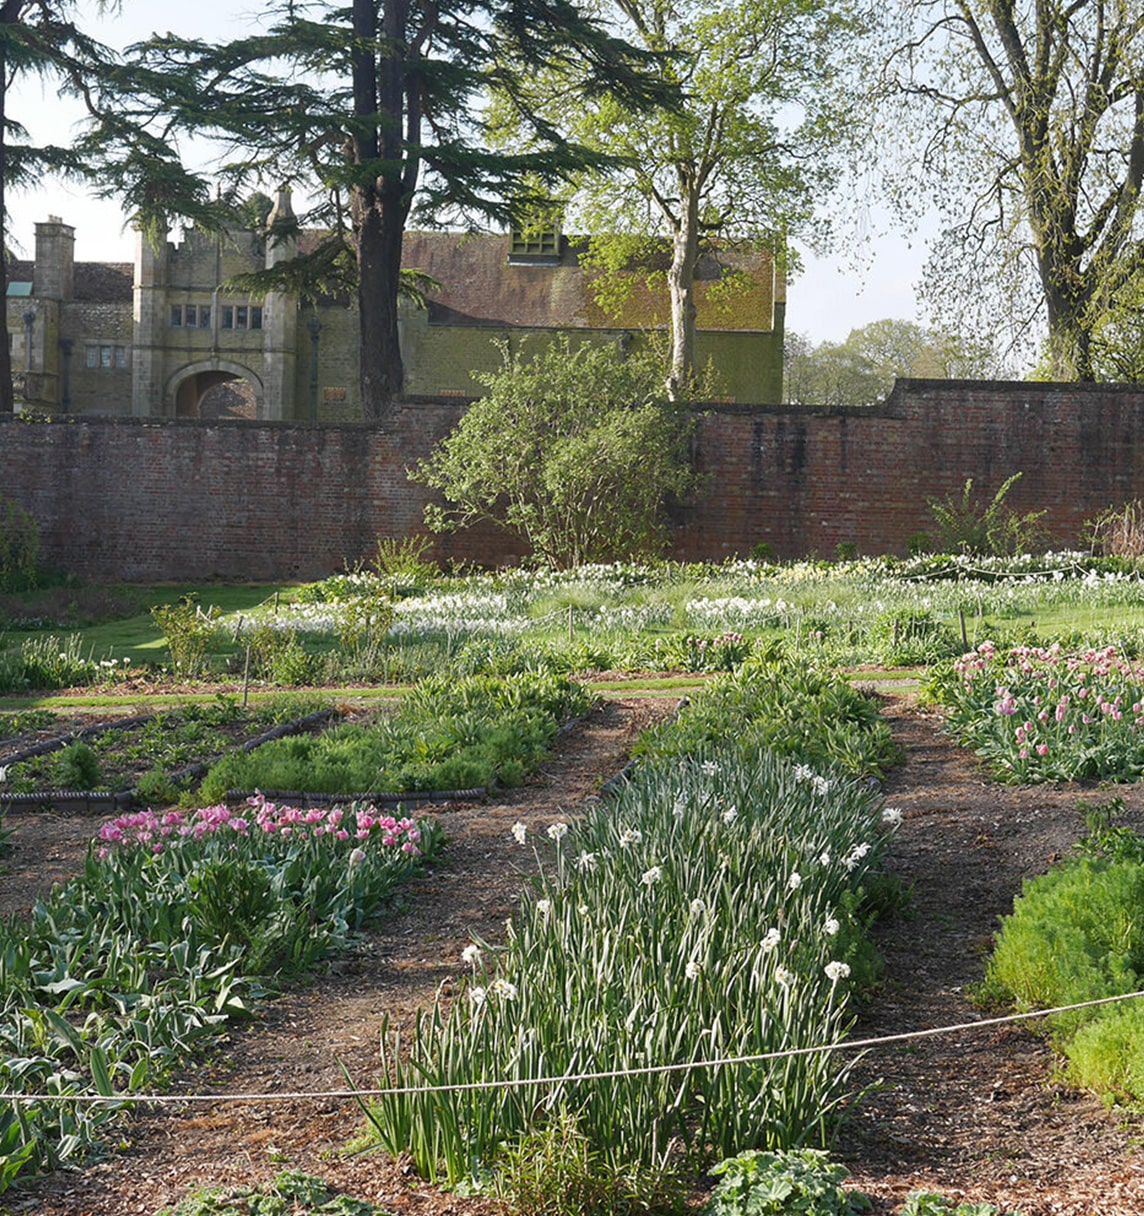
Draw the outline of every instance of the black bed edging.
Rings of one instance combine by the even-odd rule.
[[[379,792],[336,794],[295,791],[251,791],[227,790],[224,800],[227,804],[243,802],[258,795],[270,801],[303,808],[336,805],[351,802],[367,802],[371,804],[394,805],[404,804],[415,805],[481,801],[489,794],[489,787],[477,787],[469,789],[436,791],[414,791],[405,793]]]
[[[75,810],[80,803],[84,812],[104,813],[125,808],[140,800],[135,788],[123,791],[79,791],[52,789],[22,793],[0,793],[0,813],[19,808],[41,807],[46,810]],[[5,766],[59,749],[74,741],[110,730],[127,729],[144,724],[157,715],[151,714],[93,726],[5,758]],[[273,727],[243,744],[240,750],[249,751],[271,740],[302,732],[342,716],[337,709],[324,709]],[[198,761],[173,772],[168,776],[173,784],[197,779],[206,773],[209,765]]]

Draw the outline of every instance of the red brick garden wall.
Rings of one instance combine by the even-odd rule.
[[[421,400],[402,408],[393,429],[220,421],[89,418],[46,422],[0,419],[0,491],[30,508],[40,525],[44,565],[96,579],[312,578],[369,554],[376,537],[419,531],[425,492],[404,475],[461,414],[462,402]],[[767,540],[780,557],[833,556],[838,543],[856,543],[859,553],[904,552],[909,536],[932,527],[926,499],[958,493],[970,476],[986,500],[1015,471],[1024,473],[1007,500],[1017,511],[1047,510],[1045,522],[1057,547],[1077,545],[1086,521],[1109,505],[1144,496],[1144,391],[1132,387],[904,380],[881,408],[717,407],[702,419],[695,451],[708,485],[703,501],[679,514],[676,556],[721,559]],[[513,558],[513,545],[490,529],[443,539],[439,555],[492,564]]]

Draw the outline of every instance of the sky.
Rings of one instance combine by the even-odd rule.
[[[922,322],[914,290],[925,257],[924,244],[917,237],[891,233],[871,237],[860,258],[862,269],[855,269],[853,251],[841,250],[836,257],[803,254],[803,271],[788,285],[787,330],[807,335],[813,342],[842,342],[852,329],[887,317]],[[49,180],[36,188],[9,193],[9,241],[20,257],[31,257],[35,224],[54,214],[75,228],[77,261],[132,262],[136,241],[116,203],[94,198],[77,185]],[[123,0],[120,12],[100,14],[95,3],[85,0],[79,5],[81,26],[104,43],[120,48],[158,31],[223,41],[255,30],[258,14],[266,11],[232,0],[201,0],[176,6],[168,0]],[[59,100],[52,82],[23,81],[9,103],[10,113],[29,128],[33,141],[65,142],[80,114],[74,103]]]

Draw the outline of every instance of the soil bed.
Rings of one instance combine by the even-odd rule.
[[[461,974],[460,953],[473,935],[499,941],[532,856],[513,843],[509,828],[520,819],[534,831],[577,812],[624,763],[635,733],[674,705],[659,697],[609,701],[567,736],[536,779],[495,804],[451,806],[439,813],[450,842],[443,859],[408,888],[405,908],[306,987],[268,1004],[255,1024],[235,1031],[201,1067],[189,1071],[175,1086],[185,1092],[298,1093],[344,1088],[341,1061],[362,1087],[376,1080],[378,1030],[384,1012],[399,1026]],[[988,1200],[1033,1216],[1124,1216],[1144,1210],[1144,1161],[1137,1147],[1138,1129],[1056,1082],[1051,1052],[1028,1030],[1004,1027],[929,1038],[868,1053],[855,1067],[860,1085],[876,1085],[845,1124],[834,1152],[852,1170],[852,1183],[875,1198],[877,1213],[891,1213],[910,1191],[925,1188],[958,1199]],[[886,783],[888,802],[906,812],[888,863],[913,889],[907,910],[884,921],[876,932],[885,961],[884,983],[861,1013],[851,1035],[868,1037],[981,1019],[964,990],[981,978],[992,932],[1025,877],[1038,873],[1072,845],[1084,827],[1076,805],[1123,796],[1132,825],[1144,825],[1144,787],[1013,789],[996,785],[940,732],[940,719],[897,696],[884,705],[907,757]],[[399,1213],[477,1216],[496,1210],[489,1201],[439,1194],[382,1154],[350,1158],[344,1147],[361,1122],[351,1101],[295,1099],[143,1109],[122,1127],[125,1147],[101,1163],[36,1181],[4,1197],[8,1211],[58,1216],[149,1214],[175,1201],[190,1185],[259,1183],[289,1165]],[[10,815],[14,846],[0,890],[0,912],[26,908],[42,886],[77,870],[93,828],[91,819]]]

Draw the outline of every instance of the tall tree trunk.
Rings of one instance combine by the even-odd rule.
[[[4,300],[7,309],[8,266],[7,251],[8,219],[6,209],[7,147],[6,136],[6,110],[8,75],[8,62],[2,44],[0,44],[0,299]],[[12,414],[14,410],[14,401],[10,347],[5,323],[5,337],[0,342],[0,414]],[[0,26],[9,26],[17,23],[21,16],[24,0],[7,0],[0,9]]]
[[[353,57],[354,115],[363,125],[354,136],[354,158],[359,165],[369,165],[374,176],[357,184],[354,201],[354,227],[358,266],[359,344],[360,388],[363,416],[367,421],[382,422],[391,418],[404,381],[398,326],[398,298],[404,226],[409,206],[401,170],[405,83],[404,43],[407,11],[407,0],[383,0],[379,30],[377,0],[353,0],[353,29],[361,44]]]
[[[671,311],[671,364],[666,384],[671,400],[683,400],[692,394],[695,382],[696,307],[695,296],[695,275],[699,252],[698,198],[695,193],[684,188],[679,219],[674,229],[672,259],[668,274]]]

